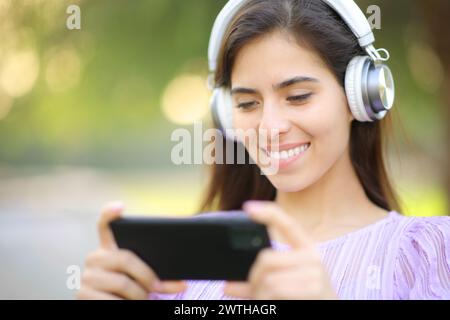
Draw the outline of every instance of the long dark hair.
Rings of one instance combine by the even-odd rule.
[[[299,44],[313,50],[318,54],[331,70],[343,88],[346,68],[353,56],[365,54],[353,33],[340,17],[324,1],[310,0],[249,0],[234,18],[223,40],[215,81],[218,86],[231,87],[231,73],[236,55],[241,48],[254,39],[275,30],[286,31],[295,36]],[[390,115],[382,121],[369,123],[353,121],[351,125],[350,142],[350,155],[353,166],[368,198],[375,204],[386,210],[400,210],[397,199],[388,177],[384,161],[384,132],[390,124]],[[234,164],[212,164],[210,180],[199,211],[226,210],[239,210],[246,200],[275,200],[276,190],[265,175],[261,175],[260,170],[256,164],[238,164],[235,160]],[[223,139],[224,159],[229,148],[237,149],[237,143]],[[246,159],[250,157],[247,152]]]

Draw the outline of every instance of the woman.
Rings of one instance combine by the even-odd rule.
[[[280,164],[277,174],[260,175],[261,163],[242,165],[214,165],[210,186],[201,211],[244,209],[254,220],[268,225],[273,247],[261,252],[251,269],[248,281],[240,283],[211,281],[160,282],[152,270],[131,253],[117,249],[107,224],[122,213],[122,205],[113,205],[106,208],[99,224],[102,247],[88,257],[79,298],[146,298],[149,292],[152,299],[450,299],[450,217],[408,218],[400,215],[395,195],[387,176],[383,159],[384,120],[377,122],[358,122],[349,108],[344,82],[347,65],[355,56],[365,54],[350,29],[334,11],[322,1],[290,0],[249,0],[236,14],[225,36],[215,76],[216,85],[231,89],[233,104],[233,127],[237,129],[276,132],[277,144],[268,146],[265,150],[249,148],[249,141],[243,143],[252,159],[259,159],[261,153]]]

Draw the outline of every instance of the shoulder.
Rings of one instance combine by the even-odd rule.
[[[412,241],[420,245],[436,245],[445,243],[450,244],[450,217],[446,216],[436,216],[434,217],[403,217],[403,224],[404,226],[402,242],[408,243]]]
[[[441,252],[450,254],[449,249],[450,251],[450,217],[446,216],[424,217],[412,217],[398,216],[399,233],[399,245],[404,254],[413,255],[411,254],[425,253],[427,256],[439,254]],[[450,259],[449,255],[446,259]]]
[[[450,217],[402,217],[400,222],[402,229],[396,263],[396,281],[398,292],[407,293],[409,298],[428,298],[433,299],[446,298],[450,297]]]

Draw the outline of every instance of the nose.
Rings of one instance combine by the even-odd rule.
[[[262,117],[259,126],[259,131],[261,136],[268,138],[268,141],[274,141],[280,135],[287,133],[291,129],[291,124],[289,120],[283,113],[282,107],[274,103],[265,103],[262,109]]]

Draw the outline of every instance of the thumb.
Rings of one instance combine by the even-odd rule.
[[[114,237],[109,224],[113,221],[121,217],[124,209],[124,204],[121,202],[113,202],[106,205],[102,210],[98,223],[98,230],[100,242],[101,247],[105,249],[117,249],[117,245],[115,241]]]

